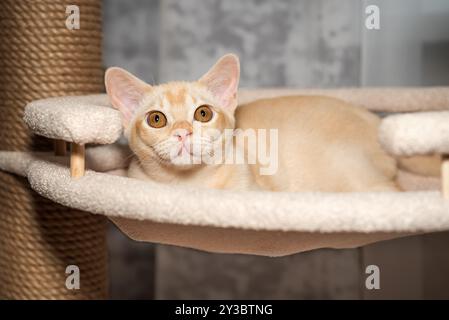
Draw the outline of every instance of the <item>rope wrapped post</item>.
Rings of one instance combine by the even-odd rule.
[[[79,0],[75,2],[80,9],[80,29],[69,30],[65,23],[67,18],[66,9],[72,2],[61,0],[1,0],[0,5],[0,110],[2,121],[0,128],[0,150],[23,151],[50,151],[53,147],[56,154],[65,155],[65,143],[56,142],[54,148],[51,141],[32,135],[22,120],[24,106],[31,101],[56,96],[93,94],[104,91],[101,46],[101,0]],[[31,189],[26,179],[0,171],[0,299],[107,299],[107,274],[106,219],[102,217],[63,207],[39,196]],[[79,289],[65,285],[71,273],[66,273],[70,266],[79,268],[80,284]]]

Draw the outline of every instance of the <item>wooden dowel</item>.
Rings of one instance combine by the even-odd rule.
[[[449,156],[448,154],[444,154],[443,156],[442,154],[441,174],[442,192],[443,196],[445,199],[449,199]]]
[[[57,156],[66,156],[67,152],[67,146],[65,141],[61,140],[54,140],[54,154]]]
[[[71,143],[70,167],[70,169],[72,178],[78,178],[84,176],[85,172],[85,146],[79,144]]]

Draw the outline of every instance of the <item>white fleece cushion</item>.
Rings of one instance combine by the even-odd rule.
[[[91,147],[86,148],[86,168],[92,170],[99,172],[111,172],[127,168],[131,159],[131,152],[128,146],[117,143],[114,144]],[[28,153],[16,151],[0,151],[0,170],[10,172],[21,176],[26,177],[27,168],[33,161],[40,160],[63,164],[68,167],[71,160],[67,157],[63,156],[56,156],[52,153],[48,152],[38,152]]]
[[[420,154],[449,153],[449,112],[419,112],[421,113],[398,114],[384,118],[379,129],[379,140],[386,150],[392,154],[400,156],[410,156]]]
[[[97,95],[62,97],[39,100],[30,103],[25,109],[24,120],[35,133],[51,138],[83,144],[87,143],[106,144],[112,143],[117,140],[122,131],[121,116],[119,112],[111,108],[106,94]],[[430,87],[428,88],[352,88],[330,89],[243,89],[238,92],[239,103],[246,103],[258,99],[289,95],[323,95],[338,98],[358,106],[364,107],[374,111],[400,112],[407,111],[432,110],[449,110],[449,87]]]
[[[32,188],[43,196],[66,206],[107,216],[126,234],[136,240],[183,246],[214,252],[241,253],[274,256],[290,254],[320,248],[351,248],[374,242],[422,232],[449,230],[449,202],[443,199],[438,191],[425,191],[394,193],[381,192],[375,193],[291,193],[223,191],[173,186],[90,171],[81,179],[71,179],[68,167],[68,159],[64,157],[55,157],[50,154],[0,151],[0,169],[28,177]],[[102,171],[123,167],[127,154],[123,146],[113,145],[87,149],[88,163],[93,161],[95,169]],[[416,181],[406,176],[408,186],[421,186],[423,177]],[[116,160],[112,162],[102,160],[116,154]],[[439,187],[438,181],[433,181],[430,189]]]
[[[110,107],[107,96],[103,94],[99,95],[66,97],[59,97],[33,101],[26,106],[24,114],[24,120],[31,130],[40,135],[54,139],[59,139],[80,144],[92,143],[97,144],[110,144],[114,142],[121,136],[122,130],[121,114],[116,110]]]
[[[76,180],[70,178],[69,169],[59,164],[38,160],[30,163],[27,169],[27,174],[31,187],[41,195],[65,206],[108,216],[122,231],[135,240],[182,246],[213,252],[238,253],[274,256],[280,256],[320,248],[352,248],[370,243],[417,233],[449,230],[449,203],[442,198],[439,191],[431,191],[392,193],[299,193],[243,192],[201,189],[167,185],[88,171],[84,177]]]
[[[313,192],[293,193],[289,192],[243,191],[216,190],[175,186],[88,171],[84,177],[72,180],[68,169],[62,165],[39,160],[30,163],[27,169],[27,175],[33,189],[45,197],[64,205],[95,213],[111,216],[165,223],[259,230],[324,232],[412,232],[445,230],[449,228],[449,202],[444,200],[439,191],[403,192],[331,193]]]
[[[0,152],[0,169],[28,177],[32,188],[43,196],[64,205],[98,214],[106,215],[133,239],[184,246],[215,252],[244,253],[277,256],[319,248],[351,248],[374,242],[417,233],[449,230],[449,202],[442,198],[439,191],[423,191],[396,193],[288,193],[224,191],[164,185],[89,171],[81,179],[71,180],[66,158],[60,158],[22,153]],[[119,138],[121,131],[120,115],[114,110],[107,107],[107,97],[103,95],[94,96],[55,98],[33,103],[25,118],[32,129],[45,136],[80,143],[111,143]],[[376,110],[389,111],[449,109],[448,88],[416,89],[405,89],[398,90],[360,89],[323,90],[325,95],[333,95],[361,106]],[[96,170],[107,170],[126,165],[124,161],[116,161],[108,157],[122,157],[126,154],[122,149],[105,149],[88,150],[87,159]],[[240,93],[240,101],[247,101],[269,95],[281,95],[288,92],[256,90]],[[314,91],[291,90],[288,94],[316,94],[322,92]],[[105,122],[115,123],[111,134]]]

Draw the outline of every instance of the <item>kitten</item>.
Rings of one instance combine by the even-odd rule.
[[[294,96],[260,100],[238,107],[237,96],[240,69],[238,57],[229,53],[223,57],[204,75],[196,82],[172,82],[155,86],[150,86],[124,70],[114,67],[107,70],[105,78],[107,92],[114,107],[121,111],[126,137],[135,156],[128,170],[129,177],[173,184],[181,184],[211,188],[243,190],[350,192],[355,191],[387,191],[398,190],[395,181],[397,169],[396,160],[385,153],[377,142],[377,131],[380,120],[377,116],[362,108],[356,107],[336,99],[319,96]],[[271,174],[260,174],[267,165],[260,162],[248,163],[251,152],[258,152],[249,149],[249,145],[238,141],[236,136],[230,137],[225,133],[236,129],[245,130],[276,129],[278,140],[276,154],[277,166]],[[221,162],[207,163],[204,159],[217,153],[225,154]],[[276,141],[268,139],[257,147],[265,146],[270,149]],[[236,154],[244,157],[244,163],[234,163]],[[230,156],[226,154],[229,149],[234,149]]]

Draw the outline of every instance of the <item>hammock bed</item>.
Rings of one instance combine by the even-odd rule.
[[[373,111],[395,113],[382,119],[378,139],[388,152],[402,156],[437,153],[443,155],[442,178],[419,176],[399,171],[398,182],[406,192],[333,193],[316,192],[292,193],[285,192],[216,190],[168,185],[133,179],[123,176],[129,160],[130,151],[120,141],[122,130],[120,113],[110,106],[106,95],[51,98],[32,102],[25,109],[24,120],[34,133],[59,141],[59,154],[0,151],[0,169],[28,178],[31,188],[42,196],[65,206],[107,216],[126,234],[135,240],[182,246],[213,252],[280,256],[320,248],[352,248],[375,242],[409,235],[449,230],[449,171],[445,155],[449,153],[449,110],[449,92],[449,88],[437,87],[433,88],[395,88],[304,90],[242,90],[239,94],[240,104],[259,98],[297,94],[334,96]],[[65,156],[65,142],[71,143],[71,156]],[[85,149],[85,144],[101,144]]]

